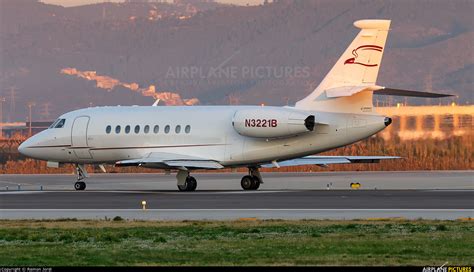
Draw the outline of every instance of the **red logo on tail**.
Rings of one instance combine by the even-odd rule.
[[[352,53],[354,57],[352,58],[347,59],[344,63],[344,65],[347,64],[357,64],[362,65],[368,67],[375,67],[379,65],[377,64],[370,64],[366,63],[356,62],[357,57],[359,56],[357,52],[360,49],[364,51],[367,50],[372,50],[380,52],[382,52],[383,48],[383,47],[375,45],[362,45],[352,51]]]

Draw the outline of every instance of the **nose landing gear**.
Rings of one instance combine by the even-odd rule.
[[[86,183],[83,181],[82,180],[88,177],[90,177],[85,169],[85,165],[83,164],[76,164],[76,168],[77,180],[74,185],[75,190],[85,190],[86,186]]]
[[[253,167],[249,168],[249,175],[244,176],[241,180],[241,187],[245,190],[257,190],[263,182],[259,171],[258,168]]]
[[[75,190],[84,190],[86,187],[86,183],[81,181],[77,181],[79,182],[75,182],[74,186]]]

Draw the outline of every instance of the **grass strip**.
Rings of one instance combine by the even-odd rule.
[[[105,265],[109,266],[166,265],[364,265],[440,265],[447,262],[452,265],[472,265],[474,261],[474,222],[470,221],[381,220],[373,221],[356,220],[348,221],[311,220],[293,221],[272,220],[240,221],[190,221],[176,222],[122,221],[119,217],[116,221],[69,220],[49,221],[33,221],[29,220],[11,221],[0,221],[0,266],[88,266]]]

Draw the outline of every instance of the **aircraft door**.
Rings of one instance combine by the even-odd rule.
[[[92,156],[89,150],[87,139],[87,131],[90,118],[87,116],[80,116],[75,119],[72,126],[71,135],[71,146],[75,154],[78,159],[92,159]]]

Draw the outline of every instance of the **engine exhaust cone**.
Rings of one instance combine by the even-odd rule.
[[[313,115],[308,116],[305,120],[305,126],[309,131],[313,131],[314,130],[315,122],[315,116]]]

